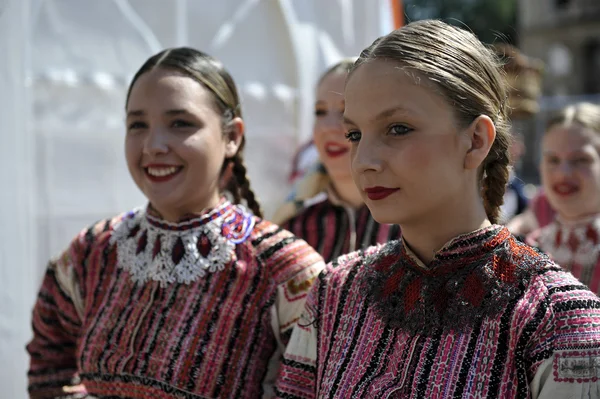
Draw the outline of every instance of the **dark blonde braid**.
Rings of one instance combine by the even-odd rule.
[[[243,159],[239,151],[232,159],[233,165],[233,175],[230,184],[227,186],[236,186],[231,188],[238,193],[232,193],[236,199],[236,194],[238,199],[243,199],[246,201],[247,205],[254,214],[254,215],[263,218],[263,213],[261,207],[253,191],[250,186],[250,182],[247,174],[247,170]]]
[[[508,149],[509,142],[500,138],[495,140],[490,151],[492,153],[485,162],[482,169],[483,174],[482,189],[482,194],[485,211],[490,222],[495,224],[500,222],[501,214],[501,206],[504,202],[504,195],[509,179],[509,169],[510,161]]]

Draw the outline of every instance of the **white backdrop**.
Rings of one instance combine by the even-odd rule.
[[[248,144],[246,157],[254,189],[269,214],[287,193],[286,180],[293,152],[310,135],[314,84],[320,72],[343,57],[355,55],[378,36],[391,28],[389,0],[0,0],[0,246],[0,362],[0,399],[25,399],[27,358],[23,347],[30,337],[29,316],[47,259],[61,250],[79,230],[95,221],[145,203],[126,171],[123,153],[124,96],[129,79],[146,58],[166,47],[185,45],[193,46],[221,59],[234,77],[240,88],[247,127]]]

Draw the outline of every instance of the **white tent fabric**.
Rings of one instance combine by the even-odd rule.
[[[0,0],[0,222],[0,275],[3,286],[0,292],[0,356],[3,366],[0,375],[0,398],[20,399],[26,397],[27,357],[23,347],[30,337],[30,313],[48,257],[61,251],[79,230],[95,221],[145,203],[128,174],[123,157],[123,105],[128,81],[145,59],[163,48],[184,45],[196,47],[221,59],[233,75],[240,88],[247,127],[247,163],[254,188],[269,215],[287,193],[286,180],[293,152],[310,135],[314,84],[320,72],[343,57],[355,55],[378,36],[392,28],[388,1],[342,0],[111,0],[93,1],[71,0]]]

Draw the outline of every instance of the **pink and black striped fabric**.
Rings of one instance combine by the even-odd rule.
[[[134,282],[126,270],[118,265],[115,245],[110,240],[116,225],[132,214],[100,222],[81,232],[68,249],[48,267],[33,313],[34,338],[26,348],[30,354],[29,391],[32,398],[54,398],[65,394],[64,387],[80,381],[91,396],[98,398],[259,398],[271,389],[280,359],[279,347],[284,349],[312,282],[324,266],[321,257],[303,241],[272,223],[254,218],[253,228],[246,240],[235,243],[235,260],[220,271],[212,272],[188,284],[176,283],[161,285],[158,281]],[[169,225],[164,229],[183,231],[205,222],[200,216],[197,223],[189,219],[180,226]],[[224,201],[219,212],[231,212],[237,207]]]
[[[503,226],[493,226],[455,239],[438,252],[428,268],[418,262],[402,242],[393,242],[350,254],[330,264],[315,283],[306,302],[305,311],[293,332],[276,385],[276,397],[289,399],[336,398],[396,398],[411,399],[432,398],[600,398],[600,300],[574,277],[543,255],[516,240]]]

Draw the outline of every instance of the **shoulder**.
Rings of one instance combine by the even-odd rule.
[[[81,298],[86,288],[85,280],[92,281],[85,278],[101,272],[100,262],[92,261],[90,259],[99,259],[98,255],[115,256],[114,252],[109,251],[110,243],[110,238],[115,227],[118,226],[126,215],[126,213],[112,218],[101,220],[81,230],[75,237],[63,252],[49,261],[47,271],[47,276],[52,276],[56,281],[65,295],[74,300],[74,298]],[[80,300],[77,304],[79,305],[83,302]]]
[[[525,294],[524,303],[537,304],[534,312],[528,312],[531,329],[536,331],[533,337],[534,353],[539,352],[541,357],[548,357],[543,355],[543,350],[555,352],[576,349],[600,349],[600,299],[570,273],[563,270],[556,265],[556,267],[549,267],[533,279]]]
[[[326,192],[321,192],[316,195],[308,199],[303,200],[299,200],[297,204],[298,209],[297,213],[286,222],[286,224],[294,223],[295,222],[305,220],[313,216],[321,214],[330,210],[334,210],[334,207],[328,199]]]
[[[555,314],[566,313],[578,309],[587,313],[600,317],[600,298],[590,291],[587,286],[582,283],[569,272],[566,271],[553,262],[549,262],[549,265],[541,271],[532,282],[540,287],[546,294],[548,303],[552,305],[553,310]]]
[[[558,230],[558,224],[554,221],[548,224],[533,231],[526,236],[525,242],[529,245],[539,248],[546,251],[550,239],[553,241],[555,237]]]
[[[91,224],[80,231],[72,240],[66,250],[58,256],[51,260],[52,264],[65,266],[66,264],[79,263],[99,249],[103,249],[108,247],[115,232],[124,231],[127,227],[124,222],[132,219],[139,213],[138,209],[130,212],[120,214],[111,218],[103,219]]]
[[[262,219],[256,218],[254,228],[249,241],[254,249],[256,258],[267,267],[270,273],[276,281],[284,282],[305,269],[317,269],[321,270],[324,266],[322,257],[310,246],[303,240],[297,237],[290,232],[273,223]]]
[[[365,264],[384,254],[386,249],[390,243],[373,246],[341,256],[329,263],[319,277],[320,285],[331,291],[335,291],[343,288],[360,284],[363,279],[361,277],[366,271]]]
[[[325,220],[325,217],[335,212],[335,207],[325,198],[317,202],[311,204],[307,206],[308,204],[300,205],[299,210],[295,215],[282,224],[282,227],[301,237],[306,239],[305,234],[306,236],[307,231],[314,231],[320,229],[320,225]]]

